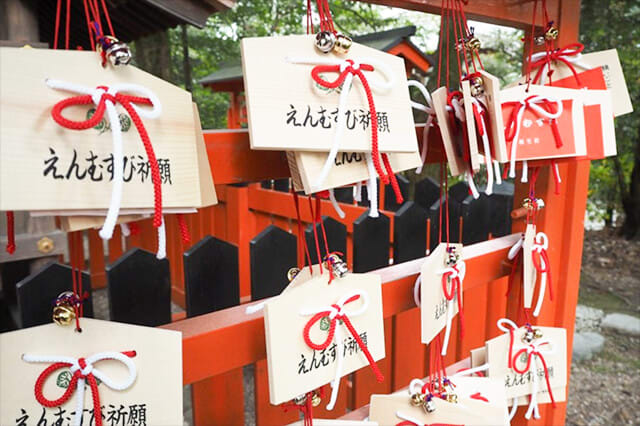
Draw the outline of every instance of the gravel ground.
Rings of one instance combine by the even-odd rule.
[[[567,425],[640,425],[640,338],[628,336],[605,330],[598,330],[606,338],[603,351],[590,360],[574,362],[571,370],[569,399],[567,410]],[[618,239],[609,235],[604,230],[599,232],[586,232],[581,275],[580,303],[601,309],[606,313],[617,312],[638,316],[640,307],[640,241],[631,242]]]

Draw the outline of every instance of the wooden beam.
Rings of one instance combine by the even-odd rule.
[[[468,19],[500,25],[514,27],[524,29],[531,25],[532,7],[534,1],[508,0],[487,0],[483,1],[471,1],[463,8]],[[364,2],[424,12],[439,15],[441,10],[441,0],[359,0]],[[553,11],[558,9],[559,0],[548,0],[547,3],[548,10]],[[550,17],[554,19],[555,15]]]

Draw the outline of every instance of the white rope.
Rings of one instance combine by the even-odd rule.
[[[379,217],[378,204],[378,196],[377,177],[372,158],[372,154],[367,152],[365,156],[369,173],[369,178],[366,185],[367,189],[367,195],[370,203],[369,216],[373,218]]]
[[[414,301],[417,307],[421,307],[421,298],[420,294],[421,288],[421,274],[418,274],[418,276],[415,282],[413,291]]]
[[[368,294],[362,290],[355,290],[344,295],[333,305],[310,309],[300,309],[299,314],[303,316],[310,316],[322,312],[329,312],[329,319],[333,320],[339,315],[345,315],[350,318],[356,317],[364,313],[367,309],[369,305],[369,301]],[[337,362],[334,379],[331,384],[332,390],[330,400],[326,408],[331,411],[334,408],[338,394],[340,382],[342,375],[344,356],[344,342],[340,325],[336,324],[333,340],[336,344],[337,358]],[[352,310],[346,310],[344,306],[351,297],[359,296],[359,300],[363,302],[359,308]]]
[[[113,234],[121,206],[123,190],[123,168],[124,170],[122,131],[120,120],[115,105],[110,99],[106,97],[105,105],[112,135],[113,155],[113,179],[110,203],[104,223],[99,233],[100,237],[105,240],[109,240]],[[137,96],[149,98],[152,108],[140,108],[132,102],[131,106],[141,118],[155,119],[161,115],[162,109],[159,99],[153,92],[145,87],[136,84],[126,83],[116,84],[109,87],[107,91],[100,88],[91,88],[60,80],[46,79],[45,84],[51,88],[91,96],[92,100],[97,107],[105,94],[115,96],[120,92],[132,93]],[[159,245],[157,257],[163,259],[166,255],[166,241],[161,241],[159,228]]]
[[[542,251],[548,249],[548,239],[547,235],[543,232],[538,232],[535,237],[534,245],[533,243],[532,247],[532,251],[535,250],[540,256],[540,265],[543,270],[547,268],[547,265],[543,257],[540,255]],[[543,303],[546,289],[547,275],[549,274],[546,272],[541,273],[540,286],[538,294],[538,298],[536,306],[533,313],[533,317],[538,317]]]
[[[494,177],[494,171],[492,167],[492,157],[488,134],[488,129],[485,122],[484,116],[482,113],[482,106],[478,100],[474,97],[472,97],[472,107],[474,110],[474,116],[480,117],[480,121],[477,125],[481,127],[480,131],[483,145],[484,155],[487,177],[487,185],[485,191],[485,195],[490,195],[493,193]]]
[[[416,88],[420,91],[425,100],[425,105],[417,102],[411,101],[412,108],[427,113],[427,118],[423,132],[422,139],[421,160],[421,164],[415,171],[416,175],[422,172],[424,164],[426,160],[428,148],[428,136],[435,119],[435,112],[432,105],[432,99],[425,86],[417,80],[408,80],[408,86]]]
[[[508,254],[508,258],[509,260],[513,260],[521,249],[523,245],[525,236],[524,232],[522,235],[521,233],[521,238],[517,240],[509,250]]]
[[[53,364],[58,362],[71,364],[70,371],[73,375],[77,370],[84,376],[91,374],[97,379],[113,390],[120,391],[124,390],[133,385],[137,375],[135,364],[128,356],[118,352],[101,352],[85,358],[86,367],[82,369],[79,363],[79,359],[65,356],[24,354],[22,358],[25,362],[34,363],[46,363]],[[123,381],[117,382],[94,366],[94,364],[102,360],[112,360],[119,361],[127,367],[128,375]],[[82,423],[82,417],[84,409],[84,398],[85,378],[78,378],[76,385],[76,408],[73,425],[78,426]]]
[[[533,365],[536,370],[541,368],[539,360],[540,356],[552,354],[554,351],[551,341],[546,340],[537,342],[531,343],[527,346],[527,356],[534,356]],[[528,420],[533,416],[536,420],[540,418],[537,398],[539,390],[539,381],[538,372],[534,370],[532,377],[532,381],[530,401],[529,405],[524,417]],[[513,349],[516,353],[517,349]],[[541,355],[536,355],[537,352]],[[531,364],[528,368],[531,369]]]
[[[362,182],[358,182],[354,185],[353,190],[353,197],[355,201],[359,203],[360,202],[362,201]]]
[[[327,191],[329,191],[329,198],[332,205],[334,209],[338,215],[341,219],[344,219],[346,215],[344,211],[341,208],[335,197],[334,190],[335,189],[331,188]]]
[[[340,72],[344,72],[347,67],[351,67],[355,70],[359,69],[362,63],[371,64],[384,78],[384,80],[377,79],[374,74],[366,78],[372,91],[389,91],[395,84],[395,77],[387,65],[372,58],[363,58],[361,63],[351,59],[352,63],[345,60],[341,60],[317,58],[287,57],[285,60],[290,63],[305,65],[336,65],[340,67]],[[318,177],[312,185],[312,191],[317,192],[326,179],[330,171],[334,164],[334,161],[341,146],[346,125],[346,116],[342,113],[346,107],[349,93],[353,82],[354,74],[350,72],[347,73],[343,82],[339,97],[336,120],[336,129],[330,151]],[[377,118],[371,117],[372,120]]]

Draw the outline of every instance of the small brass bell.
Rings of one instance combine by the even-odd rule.
[[[300,271],[300,269],[296,267],[292,267],[294,268],[290,268],[287,273],[287,278],[289,282],[293,281]]]
[[[534,37],[534,43],[539,46],[545,44],[545,36],[541,35]]]
[[[470,92],[473,97],[476,97],[481,95],[484,94],[484,84],[482,78],[478,76],[474,77],[470,80]]]
[[[458,398],[456,394],[452,393],[447,393],[446,398],[446,400],[450,403],[458,403]]]
[[[527,330],[523,336],[522,339],[523,342],[528,344],[529,343],[533,342],[533,341],[535,338],[535,334],[533,331],[529,330]]]
[[[313,407],[317,407],[320,405],[321,401],[321,398],[316,391],[314,393],[311,399],[311,403]]]
[[[537,339],[542,338],[543,334],[541,329],[534,329],[534,338]]]
[[[429,413],[433,413],[436,409],[435,403],[434,402],[432,398],[430,398],[426,400],[423,406],[426,412]]]
[[[305,405],[306,403],[307,397],[305,393],[294,398],[293,402],[297,405]]]
[[[448,266],[452,266],[458,263],[458,262],[460,258],[460,254],[458,252],[454,247],[450,247],[448,252],[447,255],[446,263]]]
[[[558,28],[557,28],[553,26],[549,26],[547,30],[544,35],[545,40],[554,40],[558,38],[559,32]]]
[[[75,312],[73,308],[70,304],[66,303],[61,303],[53,308],[53,321],[57,324],[62,326],[66,326],[72,324],[76,317]]]
[[[113,42],[106,50],[106,54],[110,61],[113,66],[128,65],[132,58],[131,52],[127,44],[116,39],[115,38]]]
[[[345,276],[349,272],[347,264],[336,254],[330,254],[327,259],[327,263],[333,268],[333,272],[340,278]]]
[[[424,405],[425,401],[425,395],[421,393],[415,393],[410,396],[411,401],[412,406],[420,406]]]
[[[342,34],[338,34],[336,37],[336,41],[334,47],[334,49],[337,53],[342,54],[346,54],[349,50],[353,43],[351,38],[347,36]]]
[[[315,40],[315,45],[317,49],[324,53],[328,53],[332,51],[336,43],[336,35],[329,31],[322,31],[318,33],[317,32]]]
[[[471,37],[465,41],[466,48],[471,51],[477,51],[479,50],[481,46],[481,42],[480,41],[477,37],[473,36]]]

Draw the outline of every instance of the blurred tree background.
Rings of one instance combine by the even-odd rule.
[[[240,38],[252,36],[266,36],[303,33],[306,19],[306,3],[298,0],[239,0],[233,9],[210,16],[205,29],[183,26],[139,40],[134,45],[136,65],[191,91],[199,106],[203,128],[226,128],[228,94],[213,93],[196,82],[228,63],[240,63]],[[636,111],[615,120],[619,156],[592,163],[588,212],[591,220],[602,221],[609,227],[619,226],[620,232],[628,238],[640,237],[640,120]],[[640,89],[640,11],[640,1],[614,0],[605,3],[595,0],[582,0],[580,41],[585,45],[585,52],[617,48],[633,104],[637,105]],[[430,90],[436,89],[437,51],[440,20],[439,16],[345,0],[330,1],[336,27],[340,31],[351,36],[391,29],[407,25],[414,25],[419,29],[411,40],[434,58],[434,66],[424,82]],[[477,23],[476,33],[482,41],[481,55],[485,68],[507,84],[519,78],[522,67],[522,31]],[[452,69],[451,81],[455,81],[456,69]]]

